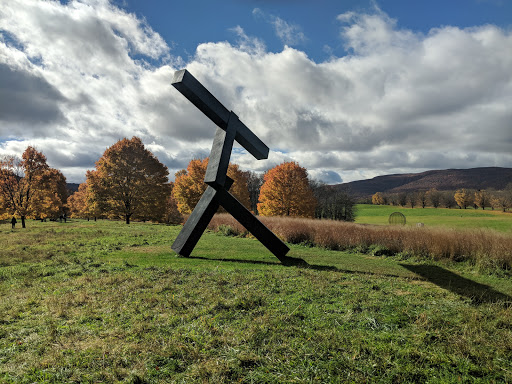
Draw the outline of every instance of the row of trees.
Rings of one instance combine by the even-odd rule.
[[[295,162],[285,162],[269,170],[262,175],[250,171],[242,172],[237,164],[230,164],[228,168],[228,175],[235,181],[230,191],[240,202],[255,213],[265,216],[288,216],[325,218],[352,221],[355,214],[354,207],[355,201],[345,192],[316,181],[311,181],[308,177],[307,170]],[[208,163],[208,158],[201,160],[192,160],[186,170],[177,171],[172,195],[177,203],[178,210],[183,214],[191,213],[206,188],[203,181]]]
[[[184,215],[191,213],[207,186],[203,181],[209,159],[192,160],[187,168],[175,173],[175,183],[168,183],[168,169],[145,147],[138,137],[122,139],[107,149],[97,162],[94,170],[86,172],[86,183],[81,183],[77,191],[68,198],[65,177],[58,171],[47,166],[45,156],[31,147],[27,148],[21,160],[11,156],[2,160],[0,170],[0,214],[20,216],[24,228],[27,217],[44,219],[48,217],[57,217],[68,214],[78,218],[101,218],[124,219],[128,225],[131,220],[149,220],[161,222],[180,222]],[[235,181],[230,191],[241,203],[254,212],[267,216],[290,216],[327,218],[341,220],[354,220],[354,202],[347,193],[321,183],[309,181],[307,170],[294,162],[285,162],[260,175],[253,172],[242,172],[237,164],[229,164],[228,175]]]
[[[440,207],[451,208],[457,207],[465,209],[470,206],[483,209],[489,208],[506,211],[512,207],[512,184],[509,184],[503,191],[491,190],[481,190],[461,189],[454,191],[439,191],[435,189],[431,189],[427,191],[423,190],[414,192],[406,192],[387,194],[379,192],[375,193],[372,197],[372,204],[379,205],[390,205],[414,208],[419,206],[423,208],[430,206],[436,208]]]

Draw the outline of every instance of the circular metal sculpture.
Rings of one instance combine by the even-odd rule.
[[[402,213],[398,212],[393,212],[389,217],[389,224],[396,225],[405,225],[406,223],[406,218]]]

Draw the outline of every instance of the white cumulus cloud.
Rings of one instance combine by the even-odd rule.
[[[261,171],[283,161],[294,160],[307,168],[312,176],[331,182],[347,181],[389,173],[445,168],[512,165],[512,122],[512,34],[491,24],[463,29],[451,26],[435,28],[425,34],[398,28],[396,21],[378,9],[371,13],[348,13],[332,16],[339,24],[339,37],[349,54],[316,63],[301,50],[286,46],[278,53],[267,52],[263,40],[245,34],[242,26],[234,27],[237,43],[211,42],[199,45],[193,57],[186,63],[172,56],[172,51],[160,35],[142,20],[105,0],[75,0],[70,2],[26,0],[3,0],[0,14],[0,154],[20,153],[31,144],[46,154],[51,165],[62,170],[70,181],[80,181],[106,148],[119,139],[137,135],[173,172],[184,167],[192,159],[209,154],[215,126],[170,85],[174,71],[183,65],[272,149],[269,160],[257,161],[244,151],[235,149],[232,159],[245,168]]]
[[[260,9],[256,7],[253,11],[253,15],[263,18],[267,22],[271,24],[277,36],[283,44],[293,46],[305,42],[307,39],[300,26],[296,24],[290,23],[279,17],[271,14],[267,14]]]

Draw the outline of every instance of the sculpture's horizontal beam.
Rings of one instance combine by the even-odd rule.
[[[231,114],[205,87],[186,70],[175,71],[172,85],[217,125],[221,128],[225,130]],[[268,158],[269,148],[246,126],[237,118],[233,124],[236,124],[236,135],[235,140],[241,145],[257,159],[264,159]]]

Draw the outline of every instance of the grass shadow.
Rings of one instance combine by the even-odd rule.
[[[189,256],[186,258],[214,261],[232,262],[246,264],[256,264],[277,266],[281,265],[287,267],[293,266],[306,269],[311,269],[321,271],[332,271],[341,273],[365,275],[399,278],[403,278],[405,276],[394,275],[396,274],[377,273],[366,271],[362,271],[343,269],[338,268],[334,266],[309,264],[304,259],[285,256],[281,262],[272,262],[257,260],[250,260],[227,258],[212,258],[200,256]]]
[[[420,265],[400,264],[401,266],[440,287],[462,296],[469,298],[473,304],[477,305],[485,303],[500,303],[507,307],[512,306],[512,297],[502,293],[485,284],[478,283],[472,280],[463,277],[455,273],[438,266],[432,265]]]

